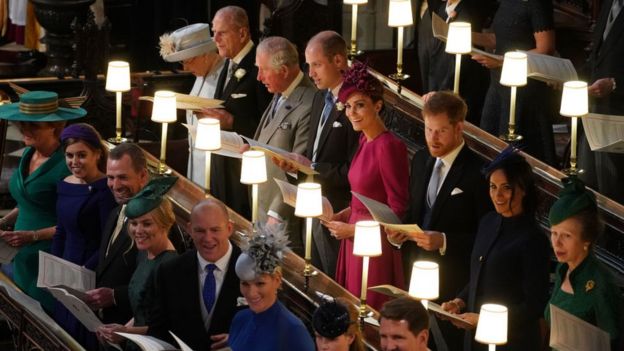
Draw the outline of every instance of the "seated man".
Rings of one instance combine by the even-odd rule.
[[[226,207],[223,203],[215,199],[207,199],[196,204],[192,210],[188,230],[196,248],[161,265],[156,274],[156,301],[147,318],[148,334],[173,343],[169,330],[194,350],[218,349],[227,345],[227,334],[233,317],[237,310],[237,300],[240,296],[239,281],[235,272],[235,264],[241,250],[229,240],[233,230]]]
[[[407,297],[402,297],[390,301],[384,304],[380,312],[380,326],[379,330],[381,347],[383,351],[424,351],[428,350],[427,346],[429,335],[429,317],[424,307],[420,301]]]

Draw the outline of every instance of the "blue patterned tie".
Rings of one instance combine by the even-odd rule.
[[[209,315],[211,311],[216,299],[216,282],[214,274],[214,270],[218,267],[214,264],[207,264],[205,267],[206,273],[207,273],[203,287],[202,294],[204,304]]]
[[[324,125],[332,111],[334,104],[333,94],[332,94],[330,90],[328,90],[325,96],[325,103],[324,108],[323,108],[321,117],[322,119],[321,125]]]

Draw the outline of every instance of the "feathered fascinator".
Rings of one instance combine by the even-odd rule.
[[[332,301],[327,301],[321,304],[314,313],[312,319],[312,323],[315,331],[322,336],[328,338],[333,339],[347,332],[347,331],[351,324],[355,323],[355,321],[350,320],[349,311],[343,304],[332,299]]]
[[[289,241],[282,225],[276,226],[269,226],[259,224],[255,234],[249,239],[241,244],[241,250],[243,251],[236,262],[235,271],[240,280],[246,281],[250,281],[255,279],[262,274],[270,274],[274,273],[276,268],[280,265],[285,253],[290,250],[288,247]]]
[[[366,64],[359,62],[354,62],[348,70],[343,74],[344,80],[338,95],[338,101],[343,104],[344,104],[351,94],[358,92],[365,94],[371,97],[381,97],[383,94],[383,88],[381,82],[370,74],[368,71],[368,67]]]
[[[527,162],[519,153],[520,149],[510,145],[501,152],[501,153],[488,164],[482,168],[481,173],[486,176],[490,175],[493,171],[504,167],[505,165],[518,162]]]
[[[210,34],[210,28],[209,24],[203,23],[195,23],[179,29],[171,33],[167,33],[160,36],[159,41],[160,54],[166,62],[177,62],[186,60],[206,53],[216,49],[216,44]]]

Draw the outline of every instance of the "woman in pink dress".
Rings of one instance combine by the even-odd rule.
[[[383,89],[381,83],[367,72],[367,66],[355,62],[345,74],[345,79],[339,93],[338,100],[346,109],[346,114],[356,131],[361,131],[358,149],[353,158],[348,175],[351,190],[388,205],[399,218],[403,216],[407,206],[408,197],[407,193],[409,176],[407,151],[405,144],[387,130],[379,114],[383,106]],[[341,244],[337,264],[336,281],[356,296],[360,296],[362,272],[362,258],[353,255],[353,241],[356,221],[369,220],[373,217],[363,204],[356,198],[352,197],[350,206],[336,214],[330,222],[324,223],[336,239],[341,240]],[[400,251],[391,246],[382,231],[382,255],[370,259],[368,279],[368,285],[391,284],[404,289],[404,282]],[[382,295],[370,291],[367,296],[367,304],[378,310],[387,299]]]

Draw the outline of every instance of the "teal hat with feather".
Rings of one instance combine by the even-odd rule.
[[[157,208],[161,203],[165,194],[170,190],[178,179],[177,177],[166,176],[152,179],[150,181],[146,186],[133,197],[128,202],[125,209],[125,216],[131,219],[139,217]]]
[[[586,185],[577,177],[569,177],[562,180],[564,187],[559,193],[559,197],[552,206],[549,213],[550,226],[555,225],[577,214],[586,209],[595,208],[597,206],[595,194],[584,186]]]
[[[83,108],[74,108],[60,107],[57,93],[48,91],[31,91],[20,94],[20,102],[13,103],[0,106],[0,119],[4,119],[12,121],[29,122],[53,122],[71,120],[85,116],[88,113]]]

